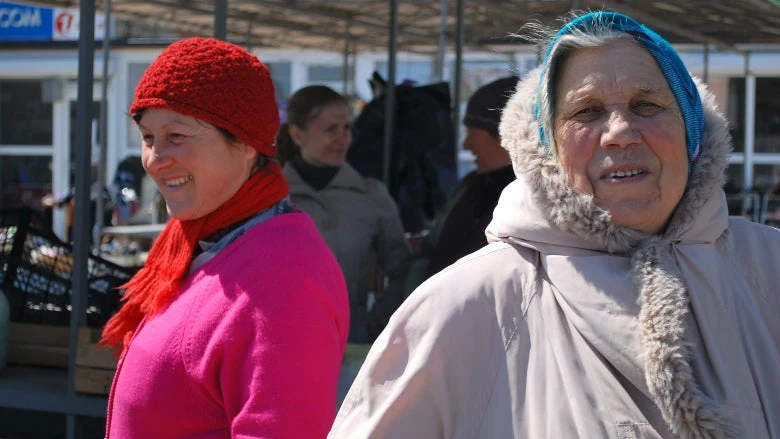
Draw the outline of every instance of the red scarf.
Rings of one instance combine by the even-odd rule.
[[[170,304],[178,293],[180,282],[187,272],[199,241],[208,237],[217,231],[250,217],[280,201],[289,193],[288,185],[277,162],[269,162],[267,166],[250,177],[232,198],[211,213],[195,220],[182,221],[171,219],[153,244],[144,267],[131,278],[122,288],[126,289],[122,299],[123,305],[120,309],[105,325],[100,342],[103,345],[124,349],[143,318],[153,316]]]

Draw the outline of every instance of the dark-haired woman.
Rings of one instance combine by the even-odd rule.
[[[369,343],[400,301],[401,264],[410,253],[396,204],[383,184],[377,180],[363,177],[345,161],[351,138],[350,111],[345,97],[326,86],[314,85],[300,89],[290,97],[287,109],[287,123],[282,126],[277,137],[277,143],[284,166],[283,171],[289,183],[292,200],[296,207],[311,215],[343,270],[349,290],[351,319],[349,341],[355,343]],[[373,309],[370,295],[373,291],[380,298]],[[389,286],[383,291],[385,277]]]

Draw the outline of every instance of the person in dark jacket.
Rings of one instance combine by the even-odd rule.
[[[462,146],[474,154],[476,169],[465,176],[454,190],[434,228],[421,245],[420,254],[416,255],[407,277],[406,292],[410,291],[423,281],[464,256],[487,244],[485,229],[490,221],[502,190],[515,178],[508,152],[501,147],[498,128],[502,110],[518,81],[518,77],[504,77],[482,86],[469,98],[463,122],[467,132]]]

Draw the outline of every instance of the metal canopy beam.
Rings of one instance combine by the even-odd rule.
[[[241,9],[244,5],[240,3],[226,10],[226,18],[235,22],[242,21],[252,24],[251,28],[246,27],[230,29],[226,21],[225,34],[220,38],[225,39],[229,33],[244,39],[251,35],[253,41],[259,41],[267,45],[294,45],[313,48],[323,48],[314,44],[304,44],[296,43],[296,37],[307,36],[318,36],[333,41],[341,41],[344,36],[343,32],[331,31],[339,23],[331,23],[327,26],[316,26],[316,22],[312,23],[305,23],[289,20],[270,11],[266,12],[257,10]],[[196,24],[191,21],[176,20],[176,27],[199,33],[211,33],[212,28],[207,19],[216,13],[207,7],[190,4],[179,7],[175,1],[157,0],[146,0],[146,3],[175,11],[190,13],[203,19],[197,20],[203,24]],[[386,44],[382,38],[360,36],[361,42],[374,46],[380,46]],[[117,9],[117,14],[128,15],[139,21],[145,17],[133,9]],[[257,35],[266,30],[275,31],[275,37],[271,38],[265,35]],[[213,33],[216,37],[221,30],[216,28]],[[278,33],[279,29],[291,31],[295,34],[288,32]],[[215,15],[214,24],[222,21]]]
[[[630,14],[654,28],[673,44],[707,44],[715,49],[739,52],[742,45],[780,45],[780,9],[763,0],[690,0],[683,2],[675,0],[656,0],[649,2],[618,0],[488,0],[468,3],[465,8],[465,47],[493,50],[503,45],[509,50],[523,42],[509,36],[518,32],[528,21],[557,26],[572,8],[616,10]],[[354,0],[337,2],[330,0],[220,0],[228,2],[226,34],[243,39],[247,34],[246,21],[253,20],[252,38],[264,38],[262,44],[280,48],[315,47],[339,51],[343,44],[343,22],[350,21],[354,45],[362,50],[384,50],[389,8],[387,0]],[[199,29],[202,35],[213,35],[215,2],[204,0],[113,0],[114,15],[119,18],[129,17],[163,25],[173,30],[177,37],[190,36]],[[418,0],[403,3],[398,12],[398,49],[434,53],[439,35],[441,2],[445,1],[450,10],[454,10],[458,0]],[[30,1],[39,5],[70,7],[76,4],[75,0]],[[169,17],[174,12],[176,19],[160,21],[160,17]],[[269,30],[283,30],[275,34],[265,34]],[[451,31],[446,38],[455,41]],[[454,25],[454,13],[448,24]]]
[[[314,6],[307,8],[302,5],[286,2],[282,3],[266,0],[258,0],[252,3],[255,3],[279,9],[291,11],[297,14],[302,14],[314,17],[321,17],[330,18],[338,21],[343,20],[349,20],[353,25],[360,26],[364,26],[380,30],[386,30],[388,17],[383,15],[378,15],[375,17],[365,18],[368,17],[358,13],[337,13],[327,9]],[[424,38],[428,38],[429,34],[410,27],[403,26],[399,24],[399,33]],[[393,15],[391,10],[390,15]]]
[[[740,53],[742,52],[731,44],[722,40],[708,36],[691,29],[682,27],[677,25],[672,21],[656,17],[621,3],[617,10],[632,17],[659,32],[663,30],[688,38],[695,42],[709,44],[724,50]],[[586,2],[591,7],[596,8],[600,3],[591,0]]]

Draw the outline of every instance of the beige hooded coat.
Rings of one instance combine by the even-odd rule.
[[[534,70],[521,83],[502,114],[501,133],[504,146],[510,151],[518,180],[505,188],[487,232],[491,244],[454,264],[419,287],[401,307],[375,343],[342,406],[329,438],[735,438],[780,438],[780,230],[728,217],[722,183],[730,141],[725,120],[720,116],[710,93],[700,86],[707,121],[702,155],[697,161],[684,196],[663,235],[652,236],[617,227],[589,197],[578,195],[566,185],[559,167],[541,148],[532,111],[539,73]]]

